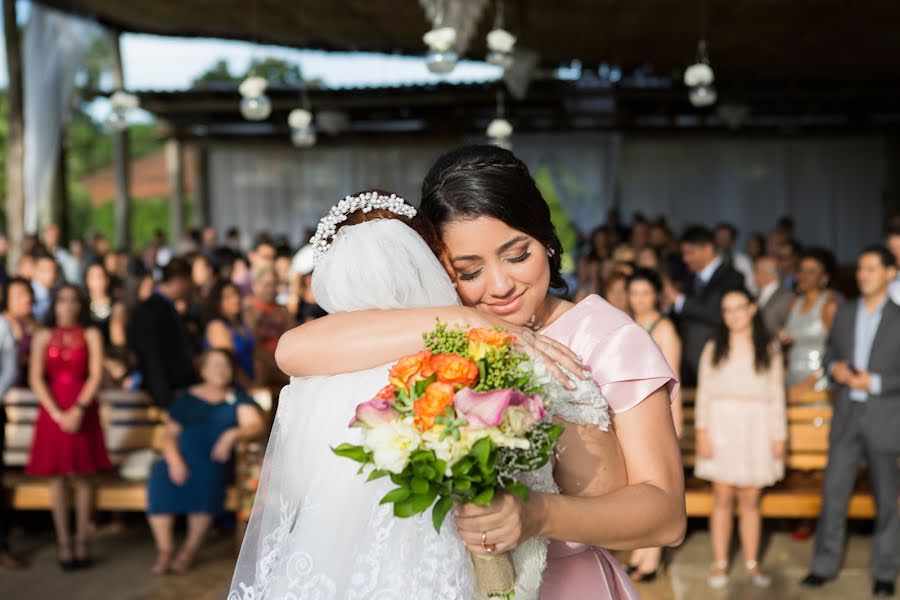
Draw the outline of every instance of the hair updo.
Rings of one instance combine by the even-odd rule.
[[[492,217],[536,239],[552,252],[549,258],[551,288],[567,289],[561,270],[562,247],[551,220],[550,210],[524,163],[508,150],[492,145],[468,145],[446,153],[437,160],[423,182],[421,206],[414,222],[428,220],[439,234],[447,223],[459,220],[472,220],[482,217]]]
[[[428,220],[417,218],[411,219],[403,215],[398,214],[386,209],[374,209],[367,212],[357,210],[348,214],[346,220],[337,225],[335,232],[346,226],[358,225],[365,222],[377,220],[398,220],[409,226],[421,236],[438,257],[440,257],[443,246],[433,224]],[[385,196],[390,196],[391,192],[375,188],[359,191],[352,196],[361,196],[367,193],[373,193]]]

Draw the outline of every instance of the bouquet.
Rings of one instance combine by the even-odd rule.
[[[388,476],[396,487],[381,499],[381,504],[392,503],[395,517],[411,517],[432,508],[432,523],[438,531],[454,503],[489,504],[498,492],[505,491],[527,502],[530,490],[518,481],[518,475],[546,465],[564,427],[552,423],[541,391],[547,380],[535,377],[531,357],[514,349],[515,337],[500,329],[449,329],[439,322],[434,330],[423,334],[426,350],[400,359],[390,370],[389,383],[370,400],[358,406],[350,426],[363,428],[361,445],[342,444],[332,450],[338,455],[361,463],[360,472],[369,471],[367,482]],[[479,589],[490,597],[510,598],[514,595],[515,573],[509,553],[488,556],[472,555]]]

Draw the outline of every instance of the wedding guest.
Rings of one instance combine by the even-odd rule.
[[[635,213],[632,222],[632,226],[630,238],[630,243],[632,247],[638,251],[645,247],[649,244],[649,224],[644,216],[640,213]]]
[[[2,401],[11,387],[15,384],[19,375],[18,354],[17,342],[9,322],[6,318],[0,317],[0,450],[5,449],[5,435],[6,413],[5,406]],[[23,568],[24,564],[11,551],[9,543],[9,533],[10,515],[7,505],[5,493],[0,493],[0,567],[11,569]],[[4,489],[3,484],[5,464],[4,457],[0,451],[0,491]]]
[[[782,343],[789,346],[787,382],[788,386],[801,388],[811,388],[823,374],[822,370],[826,343],[838,305],[837,297],[828,289],[835,270],[835,259],[829,251],[819,248],[811,248],[802,255],[797,273],[796,290],[797,296],[791,306],[788,318],[779,338]]]
[[[663,354],[667,362],[674,372],[678,369],[681,362],[681,342],[674,324],[660,312],[660,302],[663,286],[660,276],[652,270],[640,268],[627,280],[628,309],[635,322],[648,332]],[[653,582],[661,565],[663,549],[656,547],[636,550],[632,552],[627,569],[633,580],[643,583]],[[673,400],[671,407],[676,434],[681,437],[683,422],[681,399],[679,393]]]
[[[278,367],[275,361],[275,352],[280,336],[293,327],[293,320],[286,308],[277,303],[278,278],[273,267],[254,272],[253,296],[249,298],[245,313],[246,323],[255,341],[256,383],[268,386],[282,386],[288,383],[288,379]]]
[[[614,273],[604,280],[602,286],[602,297],[614,307],[624,312],[628,311],[628,297],[626,289],[627,276],[621,273]]]
[[[210,257],[204,254],[196,254],[191,260],[191,274],[193,285],[193,302],[203,306],[208,298],[211,290],[218,279],[217,269]]]
[[[248,260],[241,255],[237,255],[231,260],[229,281],[237,288],[242,297],[249,296],[252,291],[252,279],[251,268]]]
[[[312,275],[314,264],[314,252],[312,246],[308,244],[297,252],[294,258],[292,266],[293,272],[299,276],[300,289],[299,300],[297,304],[296,316],[298,324],[302,324],[324,316],[328,313],[316,303],[312,287]]]
[[[766,254],[766,241],[764,236],[758,232],[753,232],[748,235],[746,246],[746,253],[753,262]]]
[[[746,569],[754,586],[765,588],[771,586],[771,578],[761,571],[758,563],[761,525],[759,505],[761,489],[783,479],[786,429],[783,365],[778,344],[772,342],[750,293],[745,288],[725,292],[721,301],[723,322],[717,326],[714,336],[704,347],[700,362],[695,411],[697,460],[694,471],[697,477],[713,482],[713,507],[710,518],[710,529],[714,558],[713,572],[708,581],[710,588],[721,589],[728,585],[728,557],[731,540],[735,499],[739,506],[739,532]]]
[[[858,257],[856,277],[861,295],[859,299],[845,304],[838,310],[826,352],[826,369],[837,386],[829,439],[828,460],[822,492],[822,504],[810,572],[802,582],[803,586],[817,588],[838,575],[844,554],[847,507],[862,461],[866,462],[871,492],[875,499],[876,511],[870,564],[874,597],[894,597],[898,566],[897,549],[900,544],[900,516],[897,503],[900,486],[898,463],[900,456],[900,308],[888,299],[888,285],[897,275],[894,256],[883,246],[873,246],[864,250]]]
[[[790,238],[786,238],[782,242],[777,244],[772,254],[777,260],[782,279],[782,285],[788,289],[794,290],[797,281],[797,272],[799,267],[800,255],[802,251],[798,242]]]
[[[646,246],[638,251],[636,261],[637,268],[638,267],[651,270],[661,275],[665,270],[660,257],[658,250],[650,246]]]
[[[162,280],[153,293],[135,307],[128,319],[127,334],[128,345],[137,358],[138,365],[143,377],[143,385],[158,406],[166,407],[178,391],[192,384],[196,379],[193,363],[194,349],[187,327],[175,308],[175,302],[186,298],[191,290],[190,267],[184,260],[175,258],[162,269]]]
[[[681,375],[683,385],[696,385],[700,356],[705,345],[721,322],[721,298],[726,291],[742,287],[743,277],[731,267],[725,264],[715,247],[712,232],[701,226],[693,226],[686,229],[681,238],[680,244],[683,261],[693,275],[686,284],[683,292],[678,292],[672,284],[668,283],[664,291],[664,302],[671,306],[678,317],[680,334],[683,342],[683,349]]]
[[[20,277],[14,277],[7,282],[3,305],[3,316],[10,328],[17,345],[18,359],[18,375],[14,383],[15,387],[28,387],[28,364],[33,336],[39,328],[39,324],[33,314],[34,291],[29,281]]]
[[[592,260],[583,262],[584,273],[579,279],[579,287],[574,297],[573,301],[577,303],[591,295],[603,295],[603,287],[602,283],[603,279],[601,271],[604,263]]]
[[[235,371],[233,357],[227,350],[211,349],[203,354],[200,361],[201,382],[182,393],[169,405],[162,448],[163,459],[155,464],[148,482],[148,518],[157,548],[157,558],[151,570],[155,575],[169,572],[184,573],[190,569],[214,517],[223,512],[226,489],[233,471],[232,453],[237,441],[257,438],[263,432],[263,420],[257,406],[245,392],[231,386]],[[188,529],[187,537],[174,560],[173,522],[174,515],[187,515]]]
[[[58,224],[52,223],[46,227],[43,233],[42,240],[44,248],[52,257],[61,270],[63,278],[67,283],[80,284],[82,279],[77,259],[61,245],[62,232]]]
[[[47,317],[51,306],[53,293],[57,286],[59,278],[58,265],[50,254],[40,254],[35,257],[34,268],[34,276],[31,282],[34,293],[33,313],[37,321],[44,321]]]
[[[111,287],[111,279],[103,265],[97,262],[87,267],[85,274],[85,289],[87,290],[92,324],[101,332],[105,348],[126,346],[126,316],[124,303],[114,299]]]
[[[236,381],[245,387],[249,387],[255,379],[255,370],[254,366],[255,346],[254,336],[244,320],[241,294],[236,285],[230,282],[219,281],[213,288],[208,299],[205,313],[207,318],[205,333],[205,348],[226,349],[234,354],[239,368],[236,374]]]
[[[885,244],[894,258],[896,267],[900,268],[900,224],[893,226],[889,229],[885,238]],[[894,303],[900,305],[900,273],[889,283],[889,296]]]
[[[58,559],[63,571],[90,566],[89,539],[93,492],[90,475],[113,468],[106,450],[96,399],[96,394],[102,379],[103,341],[99,331],[91,326],[87,301],[80,289],[72,284],[64,284],[55,292],[45,329],[38,332],[32,343],[29,371],[29,386],[41,403],[26,471],[30,475],[50,478],[53,519],[59,546]],[[74,545],[69,525],[69,501],[65,479],[71,479],[75,489],[74,499],[76,520]]]
[[[758,293],[754,278],[753,263],[749,256],[741,252],[736,248],[736,244],[739,233],[736,227],[732,224],[723,222],[716,225],[714,232],[715,242],[719,252],[724,261],[744,276],[744,283],[746,288],[754,295]]]
[[[276,300],[279,305],[285,307],[287,306],[291,297],[291,290],[292,283],[291,279],[292,273],[292,263],[293,255],[288,248],[280,248],[275,261],[274,267],[277,278],[277,287]]]
[[[225,246],[233,252],[240,255],[242,252],[240,231],[235,227],[229,227],[226,232],[226,237]]]
[[[252,251],[249,255],[250,272],[262,269],[273,267],[277,254],[276,246],[266,237],[261,237]]]
[[[764,322],[770,335],[775,336],[783,329],[789,316],[794,296],[792,292],[781,285],[776,261],[772,257],[762,256],[756,259],[754,270],[755,281],[759,292],[757,303],[762,314]]]

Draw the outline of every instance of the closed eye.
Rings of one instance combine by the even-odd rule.
[[[475,271],[471,273],[463,273],[459,274],[459,279],[465,281],[470,281],[475,279],[482,272],[484,267],[481,267]]]
[[[523,262],[528,259],[532,255],[531,251],[526,250],[524,253],[514,258],[506,259],[510,262],[515,263],[519,263]]]

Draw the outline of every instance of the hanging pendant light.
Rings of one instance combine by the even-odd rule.
[[[429,71],[436,74],[445,74],[451,72],[456,66],[458,59],[458,55],[453,47],[456,42],[457,37],[457,33],[455,29],[451,27],[437,27],[423,35],[423,40],[430,49],[426,57],[426,64]]]
[[[488,33],[486,38],[488,50],[486,58],[487,62],[495,65],[507,70],[513,65],[513,52],[516,41],[516,37],[504,28],[503,0],[497,0],[494,28]]]
[[[305,108],[296,108],[289,113],[288,117],[288,121],[291,131],[291,140],[294,146],[300,148],[306,148],[314,146],[317,140],[317,136],[313,124],[313,115],[311,111]]]
[[[715,87],[711,85],[700,85],[690,89],[689,94],[689,101],[694,107],[701,108],[713,105],[717,100],[717,93]]]
[[[486,134],[491,144],[510,150],[512,149],[511,137],[514,130],[512,125],[505,117],[505,98],[502,91],[497,91],[497,109],[496,116],[489,124],[486,130]]]
[[[120,90],[116,90],[109,98],[111,110],[106,120],[106,124],[112,129],[116,131],[124,131],[128,126],[128,113],[139,108],[139,101],[136,95]]]
[[[249,75],[239,86],[239,91],[242,97],[240,104],[240,112],[245,119],[252,121],[261,121],[266,119],[270,116],[272,109],[271,101],[265,93],[268,83],[265,78],[253,75]]]

